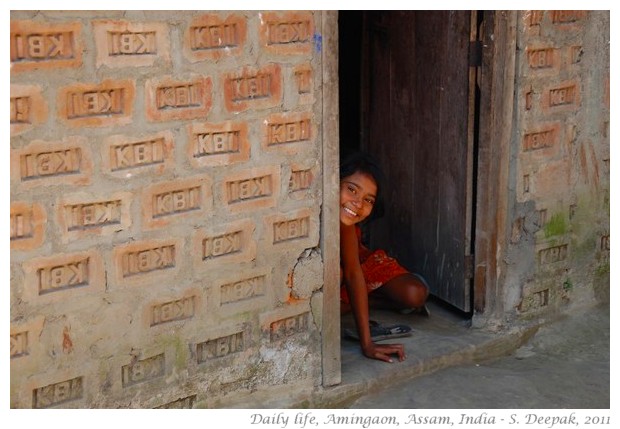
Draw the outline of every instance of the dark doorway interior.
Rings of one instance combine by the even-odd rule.
[[[476,137],[475,133],[476,115],[475,66],[471,58],[474,51],[478,15],[469,11],[340,11],[339,16],[340,140],[341,157],[353,150],[363,150],[373,155],[383,167],[387,180],[385,216],[364,229],[369,246],[383,248],[396,257],[409,269],[425,276],[431,285],[431,295],[465,314],[472,311],[473,217],[475,155]]]
[[[362,58],[362,38],[364,11],[339,11],[339,65],[340,83],[339,88],[340,110],[340,145],[341,155],[361,148],[362,134],[361,118],[362,114],[361,92]]]

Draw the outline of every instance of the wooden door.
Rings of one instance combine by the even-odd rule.
[[[386,248],[408,268],[425,276],[430,285],[431,294],[466,312],[471,311],[471,252],[473,143],[472,98],[469,58],[471,11],[370,11],[365,14],[364,29],[362,111],[362,148],[376,156],[386,173],[388,186],[383,194],[386,202],[386,215],[369,228],[370,246]]]

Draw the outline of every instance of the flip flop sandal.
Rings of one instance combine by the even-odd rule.
[[[398,311],[402,314],[411,314],[415,313],[420,314],[426,317],[430,317],[430,311],[427,305],[425,303],[422,307],[416,308],[405,308]]]
[[[418,311],[419,313],[426,317],[430,317],[431,313],[426,304],[424,304]]]
[[[411,336],[413,332],[411,327],[403,324],[399,324],[384,326],[375,321],[370,321],[370,328],[371,340],[374,342],[396,338]],[[359,341],[359,336],[356,330],[350,329],[345,329],[344,332],[345,336]]]

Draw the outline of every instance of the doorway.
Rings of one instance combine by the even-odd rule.
[[[384,248],[410,270],[421,274],[428,280],[432,297],[461,312],[471,314],[474,307],[474,254],[476,170],[479,106],[479,90],[476,84],[478,28],[482,20],[482,13],[467,11],[341,11],[338,18],[339,42],[340,152],[343,157],[348,151],[362,150],[371,154],[381,164],[386,176],[386,215],[364,228],[364,237],[370,246]]]

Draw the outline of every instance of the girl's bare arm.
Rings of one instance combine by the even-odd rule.
[[[345,283],[350,300],[353,313],[357,327],[361,347],[364,355],[370,358],[382,360],[388,362],[392,362],[390,354],[397,354],[400,361],[405,359],[404,348],[401,344],[395,344],[377,345],[372,342],[370,333],[369,318],[368,296],[365,281],[359,260],[357,236],[354,225],[345,225],[341,224],[340,230],[341,250],[341,261]]]

